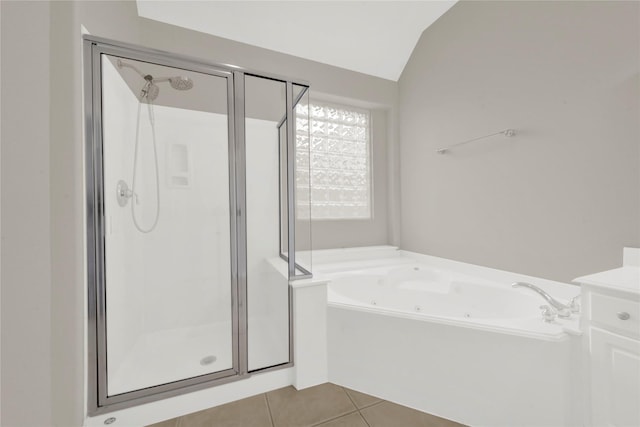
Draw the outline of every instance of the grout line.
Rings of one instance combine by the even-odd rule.
[[[270,419],[272,427],[275,427],[275,423],[274,422],[273,417],[270,406],[268,396],[267,398],[267,393],[265,393],[263,394],[266,402]]]
[[[345,387],[340,386],[354,405],[358,410],[358,411],[362,409],[368,408],[375,405],[379,404],[385,401],[384,399],[380,399],[374,396],[368,395],[370,396],[380,400],[379,401],[365,406],[359,407],[351,397]]]
[[[373,406],[386,402],[385,401],[384,399],[379,399],[379,401],[369,404],[360,408],[357,408],[360,410],[372,407]]]
[[[359,411],[358,412],[359,414],[364,421],[367,426],[370,427],[371,427],[364,415]],[[371,406],[373,406],[372,404]]]
[[[387,402],[389,401],[384,400],[380,400],[382,401],[377,402],[367,406],[368,407],[362,408],[360,409],[365,409],[370,408],[374,406],[379,405],[383,403]],[[393,403],[392,401],[391,403]]]
[[[381,404],[386,402],[388,401],[382,400],[380,401],[375,403],[359,409],[358,411],[362,417],[365,421],[366,425],[370,427],[370,426],[365,416],[361,411],[364,409],[372,408],[373,407]]]
[[[326,423],[345,417],[354,413],[358,412],[357,407],[355,410],[345,413],[335,417],[324,420],[318,423],[312,425],[312,427],[320,426]]]
[[[361,410],[373,407],[377,405],[379,405],[387,401],[383,400],[380,400],[380,401],[367,406],[359,409],[358,411],[365,423],[368,427],[371,427],[368,421],[365,416],[361,411]]]
[[[356,410],[360,409],[358,407],[351,397],[347,391],[344,387],[340,386],[340,387],[347,396],[348,398],[352,403],[356,409]]]

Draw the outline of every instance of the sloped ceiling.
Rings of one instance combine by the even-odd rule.
[[[268,49],[395,81],[399,78],[422,32],[455,4],[457,0],[441,1],[159,1],[137,0],[138,14],[142,17],[211,34],[217,36]]]

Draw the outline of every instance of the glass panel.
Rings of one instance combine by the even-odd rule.
[[[234,368],[234,352],[231,268],[231,243],[227,97],[227,79],[133,60],[102,55],[103,134],[107,363],[108,396]]]
[[[308,88],[293,84],[294,94],[299,93],[293,100],[297,100],[294,110],[295,122],[296,151],[295,156],[295,207],[296,211],[295,220],[295,249],[296,275],[305,275],[311,273],[312,263],[311,216],[311,191],[310,130],[309,103],[309,92]],[[307,271],[300,274],[301,268]]]
[[[246,146],[247,295],[248,321],[248,369],[252,371],[289,362],[289,288],[286,262],[280,256],[280,217],[281,207],[286,207],[286,201],[279,199],[281,187],[281,159],[287,159],[279,149],[286,146],[286,137],[281,145],[279,125],[285,116],[285,83],[252,76],[245,76]],[[286,125],[282,125],[283,133]]]

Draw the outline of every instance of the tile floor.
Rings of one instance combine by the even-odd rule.
[[[421,412],[329,383],[320,385],[299,391],[290,386],[170,420],[155,424],[149,427],[305,427],[309,426],[338,427],[465,427],[458,423]]]

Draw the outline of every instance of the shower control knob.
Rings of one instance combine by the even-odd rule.
[[[126,182],[121,179],[117,184],[116,191],[116,195],[119,206],[123,207],[127,205],[128,199],[133,196],[133,192],[129,188]]]
[[[619,312],[618,311],[617,316],[620,320],[628,320],[630,318],[630,314],[627,312]]]

